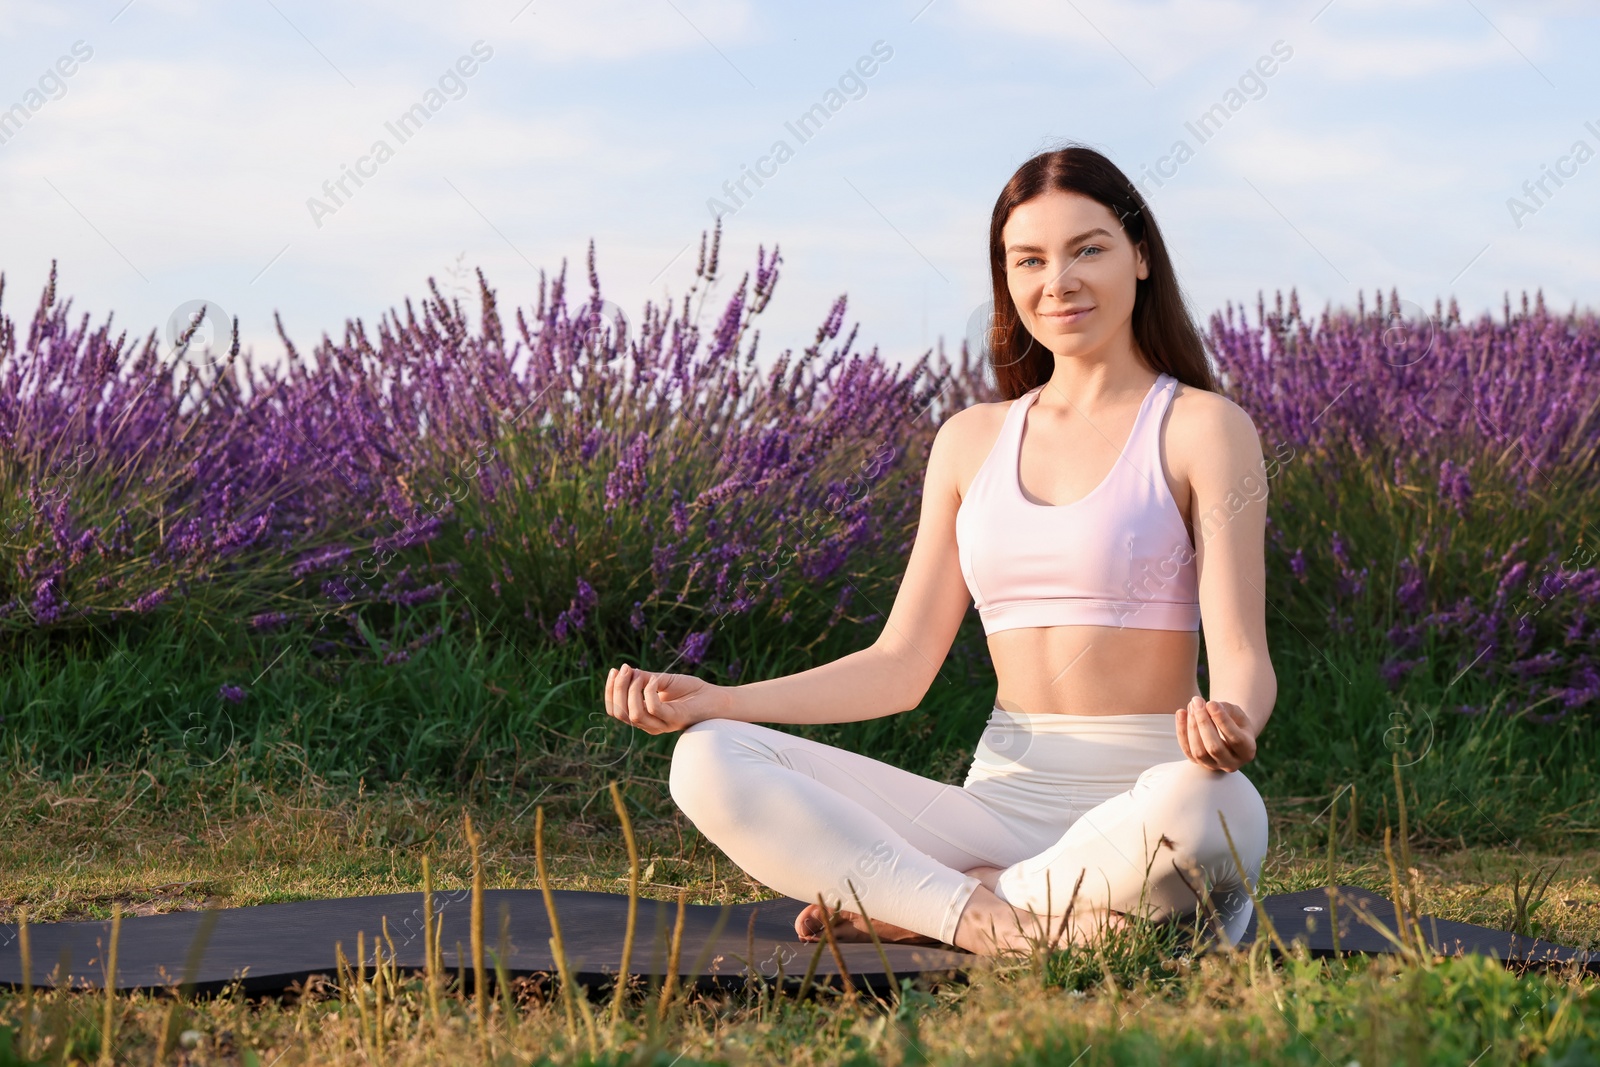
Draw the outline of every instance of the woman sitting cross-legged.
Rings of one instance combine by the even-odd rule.
[[[885,940],[941,942],[984,955],[1024,949],[1041,938],[1083,940],[1135,913],[1159,920],[1201,914],[1221,941],[1236,942],[1251,917],[1250,895],[1268,844],[1265,805],[1244,773],[1277,695],[1265,638],[1264,551],[1266,480],[1259,438],[1247,414],[1217,392],[1199,335],[1187,314],[1161,234],[1137,190],[1107,158],[1077,146],[1030,158],[1005,185],[992,213],[988,248],[995,308],[988,358],[1004,401],[971,405],[940,425],[927,460],[919,529],[883,634],[868,648],[793,675],[733,687],[624,665],[608,673],[604,698],[608,714],[651,733],[683,730],[672,755],[670,794],[692,823],[755,880],[794,899],[824,902],[840,939],[866,939],[862,909]],[[993,709],[962,787],[934,781],[875,759],[760,725],[860,721],[916,708],[934,680],[971,602],[979,609],[998,683]],[[813,902],[796,919],[801,939],[820,937],[825,913]],[[1196,666],[1203,620],[1212,700],[1200,697]]]

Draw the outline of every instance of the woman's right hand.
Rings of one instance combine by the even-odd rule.
[[[653,734],[678,731],[705,719],[716,717],[723,698],[723,687],[689,675],[661,672],[646,672],[625,664],[608,672],[605,688],[605,707],[608,715]]]

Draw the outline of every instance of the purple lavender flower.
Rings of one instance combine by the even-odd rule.
[[[222,685],[218,692],[220,698],[236,705],[243,702],[247,694],[246,689],[233,685]]]
[[[1427,661],[1425,656],[1414,659],[1391,659],[1384,662],[1380,668],[1380,674],[1390,690],[1394,690],[1399,686],[1402,680],[1408,676],[1418,667]]]
[[[1552,649],[1532,657],[1514,662],[1509,665],[1509,670],[1514,674],[1520,677],[1528,677],[1544,673],[1559,665],[1562,658],[1559,651]]]
[[[1563,706],[1568,709],[1579,707],[1600,698],[1600,672],[1593,663],[1583,663],[1573,674],[1570,685],[1561,690],[1563,697]]]
[[[1336,531],[1332,534],[1331,553],[1337,564],[1339,575],[1336,585],[1341,596],[1354,597],[1360,596],[1365,590],[1369,568],[1364,566],[1358,573],[1351,566],[1347,547],[1340,533]]]
[[[604,439],[604,429],[598,425],[591,428],[585,436],[580,448],[580,458],[584,463],[588,463],[596,453]]]
[[[35,589],[32,611],[35,620],[41,625],[56,621],[68,603],[59,596],[59,586],[60,574],[51,574],[38,583]]]
[[[1439,470],[1438,490],[1440,498],[1451,503],[1461,517],[1467,517],[1467,507],[1472,495],[1472,489],[1467,471],[1453,463],[1451,459],[1447,458],[1441,462]]]
[[[587,624],[590,614],[598,604],[598,594],[588,582],[581,577],[577,579],[575,596],[571,599],[568,608],[559,613],[553,629],[553,635],[558,644],[565,644],[572,634],[584,629]]]
[[[1330,548],[1333,558],[1341,568],[1349,568],[1349,560],[1346,546],[1340,532],[1336,530],[1332,533]]]
[[[128,609],[135,613],[147,613],[168,599],[169,591],[168,587],[162,587],[146,593],[129,605]]]
[[[640,430],[635,436],[613,471],[608,475],[606,484],[604,510],[609,511],[618,506],[636,506],[642,501],[646,487],[647,466],[650,454],[649,436]]]
[[[1422,571],[1411,558],[1405,558],[1400,563],[1400,585],[1396,593],[1396,602],[1401,611],[1408,616],[1422,615],[1425,605],[1425,583]]]
[[[684,661],[692,665],[697,665],[702,662],[704,656],[710,645],[712,637],[712,632],[708,630],[690,633],[684,640],[681,651]]]

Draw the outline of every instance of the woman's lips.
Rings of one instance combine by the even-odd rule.
[[[1052,318],[1063,324],[1069,324],[1079,321],[1093,309],[1092,305],[1091,307],[1071,312],[1065,312],[1045,313],[1045,317]]]

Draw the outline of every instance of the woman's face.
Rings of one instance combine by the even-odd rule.
[[[1100,202],[1079,194],[1052,190],[1014,207],[1001,232],[1008,288],[1026,330],[1055,355],[1068,356],[1090,353],[1129,329],[1136,293],[1136,280],[1148,277],[1148,265],[1141,247],[1134,247],[1113,212]]]

